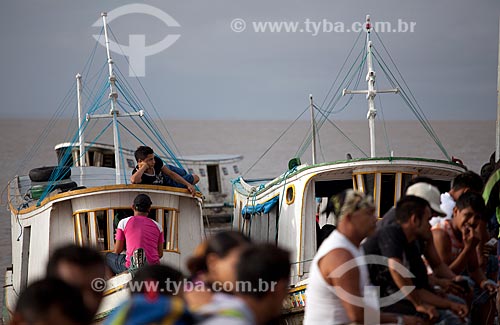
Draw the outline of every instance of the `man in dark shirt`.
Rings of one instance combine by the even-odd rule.
[[[196,192],[196,190],[193,185],[199,181],[199,176],[187,173],[184,169],[169,165],[165,165],[161,159],[154,155],[154,151],[149,147],[145,146],[140,146],[135,152],[135,157],[138,164],[134,169],[132,173],[131,180],[132,184],[144,184],[161,185],[185,188],[194,196]]]
[[[402,290],[406,298],[390,306],[380,308],[384,311],[389,312],[397,311],[403,314],[413,315],[419,312],[424,314],[433,320],[439,317],[455,318],[456,322],[460,323],[460,319],[466,316],[468,312],[466,305],[453,302],[434,294],[429,286],[426,269],[417,246],[413,245],[416,240],[428,240],[432,237],[429,221],[431,214],[431,210],[427,201],[419,197],[413,196],[405,196],[396,204],[396,223],[379,229],[374,236],[367,239],[363,246],[366,254],[388,257],[387,265],[369,265],[370,278],[373,284],[380,287],[380,297],[386,297]],[[403,265],[415,276],[413,279],[404,277],[398,270]],[[452,310],[456,315],[438,315],[436,308]],[[412,287],[416,288],[410,292],[404,291],[406,287]]]

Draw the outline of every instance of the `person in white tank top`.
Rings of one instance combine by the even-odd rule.
[[[363,239],[373,233],[376,227],[375,207],[370,197],[366,196],[361,192],[350,189],[332,198],[325,212],[328,213],[333,212],[337,218],[337,229],[323,242],[313,260],[310,270],[309,282],[306,291],[306,303],[304,321],[304,325],[321,324],[335,324],[366,323],[364,317],[364,308],[377,307],[370,304],[364,306],[357,306],[341,298],[344,291],[354,296],[363,298],[364,287],[370,285],[368,270],[364,258],[364,252],[360,244]],[[390,314],[381,314],[381,320],[366,320],[373,323],[387,322],[401,324],[417,324],[421,320],[415,317]],[[329,276],[337,269],[354,258],[358,267],[351,268],[338,277]]]

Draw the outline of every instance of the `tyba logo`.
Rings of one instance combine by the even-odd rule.
[[[180,38],[180,34],[168,34],[160,41],[152,45],[146,46],[146,38],[144,34],[129,34],[129,46],[120,44],[110,40],[109,43],[110,50],[116,53],[126,55],[129,59],[129,76],[145,77],[145,60],[147,56],[151,56],[163,51],[172,45]],[[179,23],[167,13],[155,7],[146,4],[135,3],[116,8],[108,13],[108,22],[125,15],[130,14],[146,14],[157,18],[164,22],[167,27],[180,27]],[[98,35],[92,35],[101,45],[106,46],[104,39]],[[93,27],[102,27],[104,22],[100,19],[93,24]]]
[[[351,304],[365,309],[365,320],[380,320],[380,307],[390,306],[403,299],[416,288],[413,286],[403,286],[397,291],[388,296],[380,298],[380,291],[378,287],[368,286],[364,288],[364,296],[356,296],[348,292],[339,286],[333,286],[335,294],[341,299]],[[347,272],[354,268],[366,265],[380,265],[388,267],[389,265],[387,257],[375,255],[358,256],[343,264],[337,268],[328,275],[329,278],[340,278]],[[415,276],[403,265],[396,262],[393,266],[395,271],[405,278],[414,278]]]

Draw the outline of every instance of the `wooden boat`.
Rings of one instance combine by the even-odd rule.
[[[100,114],[94,109],[99,101],[83,109],[80,96],[82,92],[81,76],[77,75],[79,127],[71,142],[56,146],[59,165],[55,167],[35,168],[27,176],[16,176],[8,183],[8,204],[11,214],[12,240],[12,264],[5,272],[5,293],[3,319],[7,324],[19,294],[29,283],[44,276],[47,262],[52,251],[61,245],[69,243],[94,247],[104,253],[114,249],[114,230],[120,217],[130,215],[133,200],[140,192],[149,195],[153,203],[151,216],[162,226],[165,238],[163,262],[184,269],[186,259],[205,236],[202,215],[203,200],[200,191],[193,197],[186,189],[165,186],[129,184],[130,170],[135,164],[130,151],[121,148],[119,128],[124,125],[117,118],[137,119],[142,122],[151,122],[142,108],[132,105],[133,111],[119,111],[118,95],[125,93],[122,82],[115,72],[115,67],[108,47],[107,56],[109,78],[105,78],[102,94],[109,88],[109,100],[101,96],[107,113]],[[124,272],[108,280],[103,294],[104,298],[94,321],[100,322],[129,295],[127,284],[131,277],[130,272]],[[91,121],[98,118],[107,118],[113,128],[113,145],[97,144],[94,140],[86,144],[84,138],[88,135],[84,132]],[[108,45],[106,16],[103,12],[104,34]],[[180,163],[174,156],[168,156],[168,162]],[[162,141],[157,131],[155,141]],[[232,164],[237,158],[226,160]],[[201,161],[193,159],[193,166]],[[87,111],[87,119],[82,118]],[[138,140],[137,145],[144,144]],[[163,146],[166,152],[169,147]]]
[[[182,156],[177,157],[178,162],[191,174],[196,174],[201,178],[197,186],[199,191],[204,194],[203,201],[203,211],[204,221],[207,226],[213,223],[227,223],[231,220],[233,211],[232,188],[230,180],[240,176],[240,169],[239,164],[244,156],[233,154],[202,155]],[[111,168],[115,168],[114,152],[114,148],[113,144],[93,143],[85,142],[86,153],[84,158],[86,166],[95,166]],[[71,159],[66,161],[65,164],[71,166],[80,166],[79,155],[80,149],[78,144],[66,142],[55,145],[55,149],[60,165],[67,150],[71,150]],[[130,175],[136,165],[134,154],[134,150],[123,148],[119,149],[124,158],[126,174]],[[168,157],[162,157],[163,160],[167,161]]]
[[[332,96],[365,94],[368,101],[368,115],[370,134],[370,156],[354,159],[348,155],[347,159],[317,163],[315,149],[316,141],[316,128],[327,119],[323,109],[316,107],[311,95],[310,102],[312,121],[310,138],[312,146],[312,164],[301,164],[300,159],[295,158],[290,161],[288,171],[268,182],[260,184],[250,184],[241,178],[234,181],[234,215],[233,228],[243,232],[258,241],[265,241],[274,243],[290,250],[292,261],[291,287],[289,296],[284,305],[283,318],[287,324],[301,323],[304,307],[307,303],[306,290],[310,265],[319,245],[319,239],[330,226],[325,227],[326,221],[320,213],[331,196],[349,188],[353,188],[373,196],[376,206],[376,215],[380,217],[397,202],[410,179],[417,176],[430,177],[438,183],[441,191],[448,191],[452,178],[467,169],[461,163],[449,157],[444,150],[447,160],[418,157],[378,156],[375,151],[375,118],[376,112],[374,99],[377,94],[390,92],[401,93],[405,89],[375,90],[375,74],[372,61],[373,45],[370,37],[372,31],[369,15],[365,24],[366,42],[363,50],[365,54],[360,56],[367,67],[366,80],[368,84],[368,90],[348,90],[338,87],[340,93]],[[315,112],[322,113],[323,119],[316,122],[314,116]],[[432,129],[429,124],[424,124],[426,128]],[[328,223],[332,223],[331,217]]]

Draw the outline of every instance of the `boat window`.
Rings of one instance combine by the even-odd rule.
[[[349,189],[353,187],[353,183],[351,178],[347,179],[340,180],[324,181],[315,181],[315,188],[316,198],[320,198],[324,197],[328,199],[332,196],[341,192],[346,189]]]
[[[194,170],[192,168],[188,168],[188,172],[191,174],[194,174]]]
[[[87,246],[89,245],[90,237],[89,216],[90,215],[86,212],[82,213],[78,213],[74,215],[75,235],[76,240],[78,245],[83,246]]]
[[[235,174],[239,174],[239,169],[237,165],[233,165],[233,169]]]
[[[205,177],[206,175],[205,170],[201,168],[199,169],[200,175],[201,177]]]
[[[93,166],[100,167],[104,166],[103,165],[103,156],[102,152],[96,151],[94,151],[93,154]]]
[[[227,176],[228,175],[228,171],[226,167],[222,167],[222,170],[223,174]]]
[[[173,210],[164,210],[161,224],[163,225],[164,243],[164,249],[168,251],[178,252],[178,215],[177,211]]]
[[[71,157],[68,155],[66,155],[66,150],[68,149],[66,146],[65,148],[61,148],[56,150],[57,157],[59,166],[63,166],[72,167],[73,163],[72,157]]]
[[[293,203],[295,198],[295,189],[293,185],[292,185],[288,187],[286,191],[286,203],[289,205]]]
[[[395,185],[396,175],[393,173],[381,173],[381,182],[380,205],[379,216],[383,216],[389,209],[395,205]]]
[[[115,235],[118,224],[122,219],[132,216],[134,214],[132,209],[114,209],[113,214],[113,234],[112,238],[115,238]]]
[[[133,159],[127,159],[127,164],[129,168],[135,168],[135,163]]]
[[[105,154],[103,155],[102,166],[104,167],[115,168],[115,158],[114,154]]]
[[[21,265],[21,289],[23,289],[27,287],[28,281],[28,276],[29,260],[30,250],[31,230],[31,226],[28,226],[23,228],[22,250]]]
[[[449,191],[451,187],[451,181],[437,180],[433,180],[434,184],[439,190],[440,193],[444,193]]]
[[[364,174],[363,177],[365,192],[365,194],[370,195],[373,197],[374,192],[375,178],[375,174]]]
[[[108,220],[108,214],[107,210],[95,211],[96,223],[96,227],[97,249],[102,251],[110,249],[109,241]]]
[[[402,194],[403,196],[405,192],[412,179],[415,176],[412,174],[408,174],[404,173],[403,175],[402,173],[402,186],[401,188]]]
[[[209,192],[220,192],[219,185],[219,178],[218,165],[207,165],[208,178],[208,182]]]

